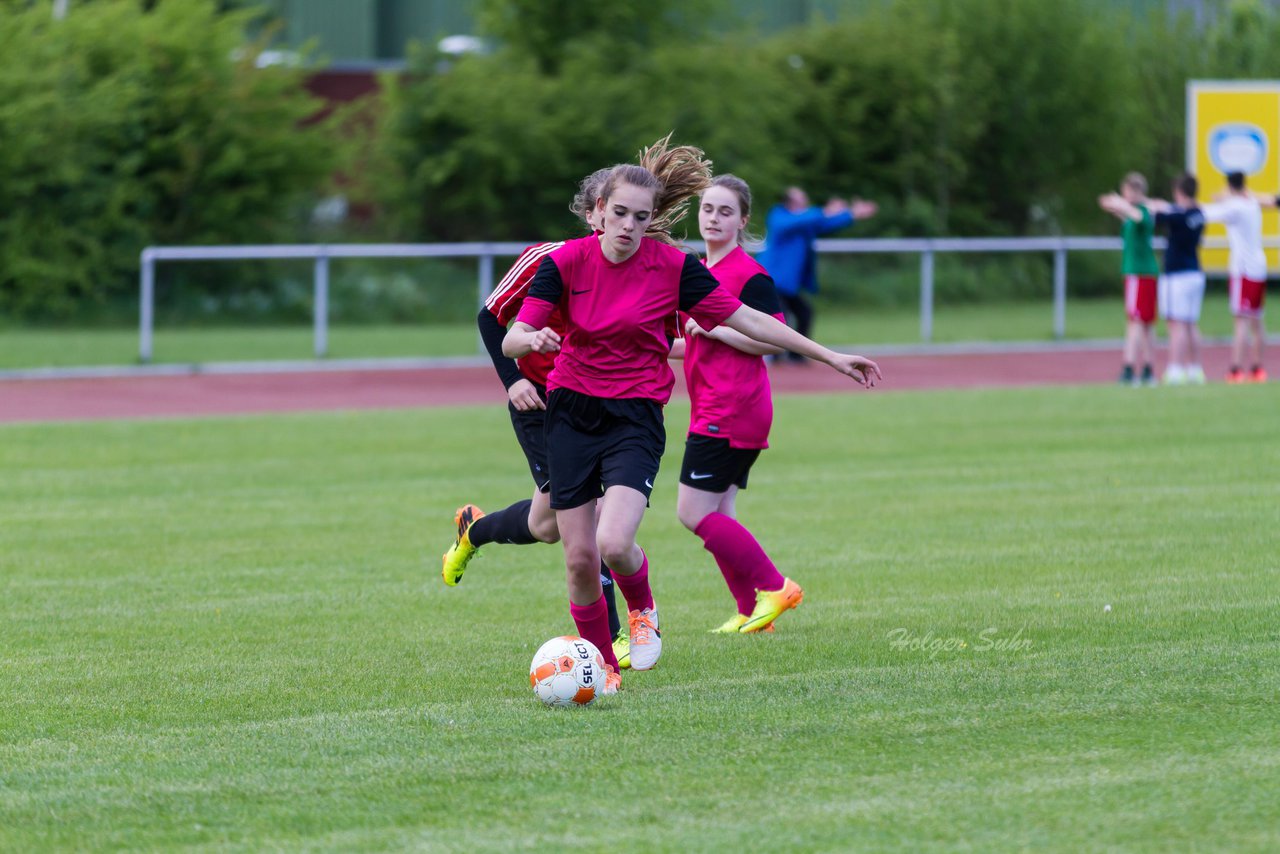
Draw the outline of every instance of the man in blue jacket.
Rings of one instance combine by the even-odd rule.
[[[803,292],[817,293],[815,239],[848,226],[857,220],[874,216],[878,209],[876,203],[855,198],[852,203],[833,198],[822,209],[811,205],[805,190],[790,186],[784,193],[781,202],[771,209],[766,218],[766,245],[758,259],[772,277],[789,323],[802,334],[810,337],[814,312]],[[803,364],[804,356],[789,352],[788,359]]]

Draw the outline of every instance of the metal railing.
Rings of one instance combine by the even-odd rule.
[[[375,258],[477,258],[477,309],[482,305],[494,286],[494,258],[517,256],[529,244],[513,242],[478,242],[445,244],[333,244],[257,246],[147,247],[141,254],[139,334],[139,360],[150,363],[153,353],[155,285],[155,265],[162,261],[313,259],[313,350],[315,358],[324,358],[328,351],[329,273],[330,259]],[[1053,328],[1055,339],[1065,338],[1067,253],[1085,251],[1121,251],[1123,242],[1117,237],[1040,237],[1032,238],[846,239],[818,240],[817,252],[828,254],[920,254],[920,338],[929,343],[933,335],[935,256],[940,253],[1010,253],[1045,252],[1053,254]],[[1225,247],[1225,239],[1206,239],[1206,248]],[[1280,240],[1272,238],[1264,241],[1268,247],[1280,246]],[[700,251],[702,242],[690,242],[689,247]],[[1162,238],[1153,242],[1157,249],[1165,247]]]

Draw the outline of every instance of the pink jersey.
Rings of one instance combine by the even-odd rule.
[[[766,449],[773,411],[768,371],[763,357],[746,353],[720,341],[699,335],[686,338],[684,370],[692,406],[689,433],[726,439],[733,448]],[[780,304],[773,282],[763,267],[739,246],[709,269],[723,288],[749,306],[783,320]]]
[[[525,249],[485,302],[485,306],[504,327],[509,325],[520,309],[541,260],[555,250],[563,246],[563,242],[536,244]],[[557,354],[532,352],[516,361],[520,371],[526,379],[545,387]],[[554,312],[545,324],[561,335],[564,331],[564,323],[558,312]]]
[[[643,398],[666,404],[675,381],[668,360],[668,331],[678,309],[689,312],[705,328],[714,328],[741,306],[741,302],[723,289],[694,256],[650,238],[643,238],[634,255],[617,265],[605,258],[598,235],[567,242],[542,262],[516,319],[536,328],[545,327],[558,307],[566,322],[566,333],[547,384],[548,390],[563,388],[601,398]]]

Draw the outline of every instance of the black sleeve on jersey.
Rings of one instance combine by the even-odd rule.
[[[509,389],[514,383],[524,378],[515,360],[503,355],[502,346],[507,330],[486,307],[482,307],[477,318],[477,324],[484,344],[490,356],[499,377],[505,388]]]
[[[753,276],[745,283],[739,298],[747,306],[770,315],[782,313],[783,310],[773,280],[768,275],[760,273]]]
[[[687,255],[681,273],[679,289],[679,308],[687,312],[718,287],[718,283],[704,265],[694,255]]]
[[[544,257],[541,261],[529,288],[528,297],[540,299],[553,304],[559,304],[563,291],[563,282],[559,268],[550,257]]]
[[[1172,214],[1168,212],[1156,212],[1154,220],[1155,226],[1168,225],[1172,220]]]

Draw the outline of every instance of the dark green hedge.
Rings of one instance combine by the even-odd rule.
[[[547,20],[556,5],[529,0],[491,0],[486,6],[500,49],[451,63],[427,50],[417,53],[409,76],[390,80],[370,189],[396,236],[438,239],[512,239],[562,235],[575,226],[563,210],[577,178],[605,163],[631,158],[639,146],[674,127],[678,141],[702,145],[721,171],[736,171],[751,182],[763,208],[786,183],[801,183],[815,195],[859,193],[883,201],[883,215],[859,233],[977,235],[1109,232],[1113,224],[1098,212],[1095,199],[1130,169],[1144,170],[1161,192],[1183,163],[1184,82],[1200,76],[1275,76],[1280,73],[1280,17],[1260,0],[1204,4],[1210,20],[1201,30],[1189,15],[1162,11],[1136,20],[1130,7],[1091,0],[906,0],[868,4],[860,15],[764,39],[701,30],[674,0],[655,0],[642,8],[653,25],[629,39],[627,28],[566,17],[558,28]]]
[[[854,16],[774,36],[709,30],[717,0],[649,0],[641,5],[481,0],[481,18],[497,49],[453,61],[419,48],[407,74],[388,75],[384,95],[346,130],[365,136],[352,147],[334,127],[307,124],[318,105],[301,87],[303,68],[255,67],[269,37],[240,0],[85,0],[64,21],[52,21],[47,2],[0,0],[0,320],[131,315],[139,250],[147,244],[313,240],[308,211],[344,168],[374,219],[328,239],[513,240],[563,236],[578,229],[566,208],[579,177],[675,129],[677,141],[699,144],[723,171],[742,174],[756,190],[758,219],[784,185],[799,182],[815,196],[861,194],[881,201],[882,214],[856,231],[860,235],[1002,235],[1110,232],[1115,224],[1096,210],[1095,197],[1131,168],[1145,171],[1160,192],[1183,163],[1184,87],[1188,78],[1280,77],[1280,15],[1263,0],[1205,1],[1205,21],[1160,10],[1145,19],[1105,0],[892,0],[868,3]],[[190,269],[175,291],[220,317],[236,296],[225,285],[232,268]],[[1015,274],[971,272],[953,298],[982,299],[985,279],[1000,276],[1002,297],[1042,292],[1041,259],[1018,266]],[[260,266],[234,278],[267,317],[305,315],[304,301],[273,297],[276,274]],[[1114,288],[1110,277],[1092,276],[1081,291],[1073,274],[1073,294]]]
[[[263,242],[295,236],[308,200],[327,184],[337,162],[331,133],[299,124],[319,106],[301,87],[301,70],[255,67],[260,45],[245,43],[248,13],[223,14],[213,0],[167,0],[145,5],[133,0],[100,0],[74,4],[66,20],[52,21],[48,4],[13,4],[0,14],[0,315],[41,319],[85,314],[85,305],[100,304],[135,288],[139,251],[149,243]]]

